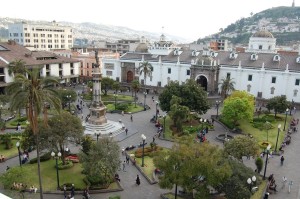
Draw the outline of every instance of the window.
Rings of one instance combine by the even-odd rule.
[[[252,75],[248,75],[248,81],[252,81]]]
[[[227,73],[226,77],[230,79],[231,74],[229,73]]]
[[[186,72],[186,75],[190,75],[190,71],[189,68]]]
[[[249,85],[251,84],[247,85],[247,92],[250,92],[251,90],[251,85]]]
[[[50,38],[52,38],[52,34],[50,34],[46,35]]]
[[[46,70],[50,70],[50,68],[49,64],[46,64]]]
[[[276,83],[276,77],[272,77],[272,79],[271,83]]]
[[[168,68],[168,74],[171,74],[171,68]]]
[[[170,81],[170,77],[168,77],[167,79],[167,83],[169,86]]]
[[[293,96],[296,97],[297,97],[298,90],[294,90],[293,92]]]
[[[161,87],[161,82],[158,82],[157,85],[159,87]]]
[[[262,92],[258,92],[257,96],[258,98],[262,98]]]
[[[74,67],[72,62],[71,64],[70,62],[70,67],[73,68]]]
[[[262,48],[262,45],[259,45],[259,49],[262,50],[263,46]]]
[[[106,71],[106,76],[112,76],[113,75],[112,71]]]
[[[295,84],[297,86],[299,86],[300,83],[300,79],[296,79]]]
[[[87,71],[86,75],[89,76],[89,71]]]
[[[87,68],[89,68],[89,63],[87,63]]]
[[[274,94],[275,88],[273,86],[271,89],[271,94]]]
[[[71,76],[72,75],[74,75],[74,70],[72,68],[70,71]]]
[[[62,69],[62,65],[63,64],[59,63],[59,69]]]
[[[52,45],[48,45],[48,48],[52,48]]]

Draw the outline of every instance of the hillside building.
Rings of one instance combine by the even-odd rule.
[[[8,27],[9,35],[9,39],[15,41],[19,44],[30,48],[34,50],[43,51],[55,50],[60,49],[71,49],[73,46],[73,31],[71,27],[66,26],[62,26],[53,21],[52,23],[46,24],[29,24],[25,23],[11,24]]]

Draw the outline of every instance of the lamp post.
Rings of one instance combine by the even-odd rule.
[[[58,152],[57,155],[53,152],[51,152],[51,156],[56,159],[56,166],[57,180],[57,190],[61,189],[58,187],[60,187],[59,183],[59,179],[58,164],[58,160],[61,156],[62,155],[61,152]]]
[[[70,95],[68,95],[66,96],[68,100],[68,104],[69,112],[71,112],[70,101],[71,103],[71,97],[73,96]]]
[[[166,123],[166,115],[163,116],[164,121],[163,132],[163,139],[165,135],[165,130],[166,126],[165,121]]]
[[[285,131],[286,123],[287,117],[289,110],[287,107],[286,111],[286,115],[285,120],[284,127],[283,131]]]
[[[292,98],[292,100],[290,110],[289,109],[290,113],[289,113],[291,117],[292,114],[292,110],[294,107],[294,102]]]
[[[281,124],[278,125],[278,130],[276,142],[275,149],[275,153],[277,153],[277,147],[278,141],[279,133],[281,129],[279,128],[281,128]]]
[[[248,177],[247,182],[249,185],[249,189],[251,193],[252,185],[253,184],[256,182],[256,176],[251,177],[253,178],[249,178]]]
[[[155,117],[157,121],[158,117],[158,107],[159,103],[160,102],[156,101],[156,114],[155,112],[156,117]]]
[[[16,146],[18,150],[19,161],[20,167],[22,167],[21,156],[20,148],[20,144],[19,140],[16,144]]]
[[[146,99],[147,93],[146,92],[142,93],[144,94],[144,111],[146,111]]]
[[[141,147],[143,147],[142,154],[142,165],[140,166],[144,167],[144,148],[146,137],[143,133],[141,136],[143,143],[142,141],[143,146]]]
[[[268,157],[269,151],[271,147],[270,143],[266,149],[267,153],[265,163],[264,173],[263,178],[265,180],[266,171],[268,162]]]
[[[116,111],[117,99],[118,95],[116,94],[114,94],[115,102],[115,109]]]
[[[95,134],[97,142],[98,142],[99,137],[101,136],[101,132],[98,130],[97,129]]]
[[[217,114],[216,118],[218,118],[218,112],[219,106],[221,102],[222,101],[218,101],[218,99],[216,102]]]

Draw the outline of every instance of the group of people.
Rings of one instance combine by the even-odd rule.
[[[277,185],[274,178],[274,174],[271,174],[268,179],[268,189],[273,191],[277,192]]]
[[[29,155],[28,151],[24,151],[22,155],[22,164],[24,164],[29,161]]]

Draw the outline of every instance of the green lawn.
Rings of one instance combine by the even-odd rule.
[[[149,179],[153,179],[153,173],[155,169],[155,166],[153,162],[153,158],[149,157],[150,156],[145,156],[144,159],[144,167],[140,166],[142,165],[142,158],[136,158],[136,162],[138,166],[139,166]]]
[[[118,94],[116,98],[115,98],[113,94],[111,94],[104,96],[105,95],[101,95],[101,100],[104,101],[115,101],[116,99],[117,103],[119,101],[133,101],[133,97],[126,95],[122,95]]]
[[[273,128],[268,131],[268,140],[271,144],[272,145],[272,149],[275,150],[275,146],[278,132],[278,127],[277,129],[278,124],[281,124],[281,130],[279,134],[277,149],[279,148],[281,144],[284,139],[286,133],[284,132],[283,131],[284,125],[284,121],[285,115],[279,115],[278,113],[278,116],[281,116],[283,119],[280,121],[275,121],[271,123],[273,127]],[[267,141],[267,132],[264,130],[262,130],[262,131],[258,129],[253,127],[252,124],[245,120],[243,120],[239,122],[240,126],[238,127],[246,134],[251,134],[259,143],[265,141]],[[288,124],[290,123],[291,119],[290,115],[289,117],[288,115],[286,125],[286,131],[288,128]]]
[[[134,113],[137,112],[144,110],[144,107],[142,106],[137,105],[136,108],[134,104],[135,103],[131,104],[126,112]],[[115,104],[113,103],[109,104],[107,104],[106,107],[107,107],[107,111],[111,111],[115,110]]]
[[[165,197],[169,199],[175,199],[175,193],[168,193],[164,194]],[[177,195],[177,199],[184,199],[184,198]]]
[[[7,158],[13,157],[18,155],[18,150],[16,146],[16,144],[18,140],[16,139],[12,139],[12,144],[13,144],[11,149],[5,149],[5,145],[4,144],[0,144],[0,156],[1,154],[3,155]]]

